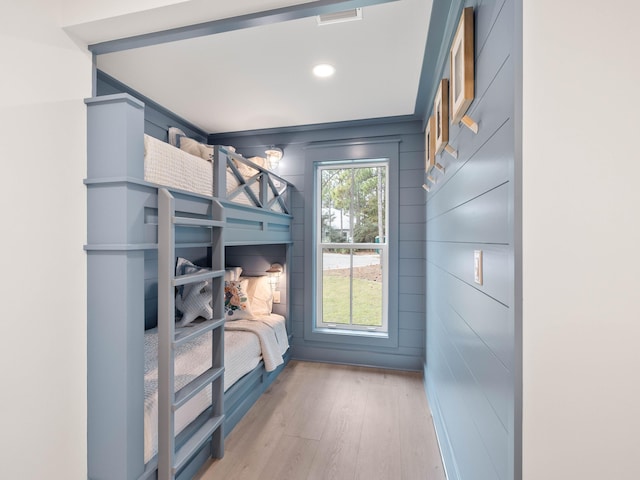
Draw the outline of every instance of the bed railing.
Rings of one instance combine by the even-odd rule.
[[[283,178],[223,146],[214,146],[214,164],[215,178],[213,195],[231,201],[243,194],[251,200],[251,206],[279,213],[290,214],[289,193],[291,184]],[[233,191],[227,193],[226,184],[226,168],[230,169],[238,184]],[[238,164],[242,164],[258,172],[250,178],[245,178],[239,171]],[[257,193],[252,189],[254,185],[260,186]]]

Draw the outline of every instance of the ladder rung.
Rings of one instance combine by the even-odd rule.
[[[173,473],[175,474],[185,466],[187,462],[209,438],[215,430],[221,426],[225,415],[214,417],[212,417],[189,438],[182,447],[179,448],[176,452],[175,459],[175,463],[173,467]]]
[[[174,216],[171,221],[176,225],[188,226],[203,227],[222,227],[226,224],[224,221],[186,217]]]
[[[175,401],[173,405],[174,411],[181,407],[190,399],[222,375],[224,371],[224,367],[214,368],[213,367],[209,369],[175,393]]]
[[[201,335],[214,329],[223,326],[225,322],[224,318],[220,319],[209,320],[199,323],[192,323],[187,327],[180,330],[174,337],[173,347],[175,348],[196,338]]]
[[[224,276],[224,270],[218,270],[202,269],[200,272],[194,273],[177,276],[173,279],[173,286],[177,286],[195,283],[206,280],[216,277],[220,277]]]

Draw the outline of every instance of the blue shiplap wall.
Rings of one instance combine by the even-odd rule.
[[[338,362],[417,370],[422,368],[424,358],[425,314],[424,310],[425,298],[424,244],[425,240],[425,195],[421,187],[424,161],[424,140],[420,122],[414,121],[339,128],[335,127],[314,130],[264,134],[243,134],[235,136],[211,136],[210,142],[234,145],[244,156],[263,155],[265,145],[275,144],[284,147],[284,157],[279,167],[279,173],[296,186],[293,196],[293,259],[291,285],[291,294],[293,329],[293,354],[295,358],[332,362]],[[389,313],[398,317],[398,347],[373,347],[304,340],[305,321],[308,329],[312,321],[311,314],[312,310],[308,294],[310,274],[305,269],[305,244],[313,240],[307,236],[307,222],[313,221],[306,212],[307,202],[313,202],[313,192],[306,190],[308,176],[313,176],[313,164],[306,159],[304,146],[316,142],[345,142],[356,139],[373,139],[391,136],[399,138],[399,238],[398,278],[391,278],[389,282],[398,282],[400,288],[398,311]]]
[[[439,181],[427,196],[426,217],[427,388],[449,480],[513,480],[516,438],[514,424],[515,385],[514,330],[514,80],[513,52],[514,0],[479,0],[466,2],[465,6],[475,6],[476,78],[476,97],[468,113],[480,124],[478,136],[463,127],[451,126],[450,143],[460,152],[457,161],[445,153],[439,159],[446,168],[446,175],[437,175]],[[474,250],[482,250],[484,257],[484,284],[474,284]],[[449,78],[449,65],[447,57],[441,66],[441,78]],[[450,43],[444,42],[443,49],[448,49]],[[460,11],[454,11],[456,22]]]

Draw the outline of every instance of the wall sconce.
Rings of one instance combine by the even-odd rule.
[[[276,170],[280,161],[283,156],[283,149],[279,148],[272,145],[267,149],[265,151],[266,158],[269,163],[269,170]]]
[[[279,286],[280,276],[283,271],[283,265],[276,263],[270,265],[270,268],[266,272],[269,278],[268,279],[273,295],[273,303],[280,303],[280,293],[278,290]]]

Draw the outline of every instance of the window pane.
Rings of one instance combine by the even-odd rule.
[[[321,214],[319,221],[319,240],[320,256],[318,263],[318,280],[321,293],[318,299],[318,325],[334,328],[352,328],[356,331],[371,328],[386,330],[386,302],[383,267],[387,261],[386,205],[387,201],[387,166],[385,162],[371,161],[360,165],[347,162],[344,166],[333,165],[318,168],[319,187],[317,200]],[[381,244],[380,248],[369,246],[363,248],[364,244]]]
[[[322,262],[323,273],[322,278],[322,314],[324,323],[339,324],[350,324],[350,273],[351,257],[350,250],[346,249],[327,249],[323,249]]]
[[[352,170],[355,186],[352,197],[353,221],[353,243],[373,243],[385,238],[384,226],[385,222],[385,193],[384,188],[386,181],[385,177],[386,167],[365,167]]]
[[[386,235],[385,229],[386,221],[386,166],[327,169],[321,169],[321,207],[322,211],[321,228],[321,241],[327,243],[341,243],[345,242],[354,243],[386,243]]]
[[[321,241],[329,243],[341,243],[350,241],[350,213],[351,203],[350,199],[351,189],[351,185],[349,171],[344,169],[325,169],[321,171],[321,208],[322,212],[321,229]]]
[[[382,327],[382,279],[381,256],[377,251],[354,249],[334,249],[324,248],[322,258],[323,265],[322,286],[322,310],[324,323]]]
[[[352,281],[353,296],[352,305],[352,323],[355,325],[380,327],[382,324],[382,307],[383,303],[382,290],[382,272],[381,255],[373,251],[355,250],[353,258]]]

